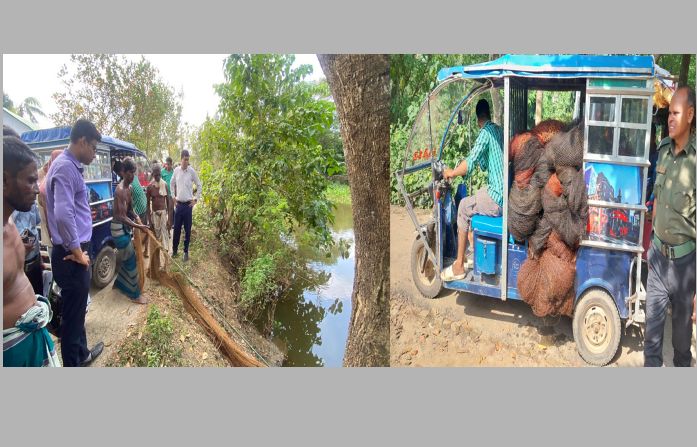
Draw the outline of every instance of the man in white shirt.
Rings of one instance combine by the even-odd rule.
[[[185,230],[184,251],[184,259],[185,263],[189,258],[188,253],[192,222],[192,211],[194,206],[201,197],[202,185],[195,171],[189,164],[190,153],[186,150],[182,150],[181,155],[181,165],[174,170],[171,181],[171,191],[175,200],[173,244],[173,258],[177,257],[178,248],[181,234],[181,229],[183,224]],[[197,186],[196,192],[194,195],[193,188],[194,182]]]

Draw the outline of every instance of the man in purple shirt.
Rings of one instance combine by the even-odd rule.
[[[103,343],[97,343],[92,350],[88,350],[84,323],[91,275],[89,254],[92,231],[92,221],[88,190],[83,177],[83,164],[89,165],[95,158],[97,143],[101,141],[101,136],[92,122],[79,118],[72,127],[69,146],[53,162],[46,176],[47,219],[53,247],[51,261],[54,278],[61,290],[62,301],[61,340],[61,353],[64,366],[87,366],[103,351]]]

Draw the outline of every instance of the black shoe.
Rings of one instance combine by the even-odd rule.
[[[88,355],[87,359],[86,359],[82,362],[80,366],[84,367],[88,366],[102,353],[104,346],[103,342],[98,342],[92,349]]]
[[[171,257],[173,258],[173,259],[178,257],[178,253],[174,252],[173,253]]]
[[[189,260],[189,256],[188,252],[184,252],[183,261],[186,262]]]

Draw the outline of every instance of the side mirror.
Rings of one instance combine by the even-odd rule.
[[[458,110],[458,115],[457,122],[459,125],[463,124],[464,121],[463,120],[462,110]]]

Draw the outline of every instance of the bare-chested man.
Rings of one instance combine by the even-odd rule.
[[[162,245],[165,251],[169,251],[169,232],[172,224],[171,215],[172,215],[167,184],[161,177],[161,169],[158,163],[152,166],[152,175],[153,179],[146,189],[148,219],[154,232],[156,237]]]
[[[16,227],[9,219],[14,210],[25,212],[30,210],[38,193],[38,183],[37,160],[31,151],[22,141],[15,137],[3,137],[3,294],[3,366],[61,366],[49,334],[45,327],[51,317],[50,305],[44,297],[35,295],[33,288],[24,271],[25,248]]]
[[[142,224],[140,217],[133,211],[131,185],[135,177],[136,165],[131,157],[126,157],[120,165],[120,174],[122,179],[115,191],[114,206],[114,213],[111,225],[111,234],[120,253],[121,260],[117,277],[114,283],[114,287],[119,289],[134,302],[140,304],[146,304],[147,300],[141,296],[138,274],[136,255],[131,238],[132,228],[147,230],[147,226]]]

